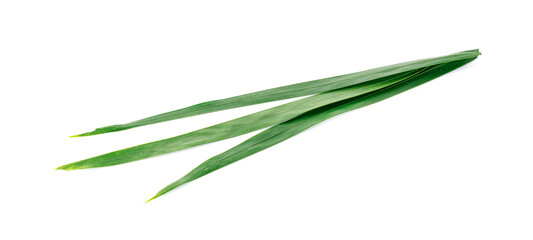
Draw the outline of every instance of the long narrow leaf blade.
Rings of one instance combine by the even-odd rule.
[[[147,125],[213,112],[234,108],[297,97],[321,93],[354,85],[378,79],[383,77],[406,72],[422,68],[464,59],[469,59],[478,55],[478,50],[471,50],[440,57],[420,60],[402,63],[334,77],[299,83],[237,96],[224,99],[205,102],[188,107],[157,115],[124,124],[113,125],[95,129],[94,131],[72,136],[73,137],[89,136],[94,135],[124,130]]]
[[[440,65],[432,67],[412,78],[384,88],[376,91],[325,106],[309,111],[297,117],[274,126],[258,134],[229,150],[211,158],[206,161],[180,179],[172,183],[161,190],[153,197],[147,201],[150,201],[186,183],[194,180],[244,158],[277,144],[325,120],[340,114],[372,104],[378,102],[425,83],[456,69],[474,60],[475,58]]]
[[[83,169],[116,165],[139,160],[195,146],[234,137],[277,124],[295,117],[307,111],[336,102],[351,98],[359,95],[374,91],[414,76],[422,70],[416,70],[385,77],[378,81],[366,83],[319,94],[285,104],[242,117],[195,131],[182,135],[162,140],[136,146],[87,159],[58,167],[57,169],[70,170]]]

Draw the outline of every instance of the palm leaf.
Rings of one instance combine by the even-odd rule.
[[[436,58],[419,60],[382,67],[355,73],[348,74],[290,85],[256,92],[223,99],[205,102],[188,107],[157,115],[124,124],[113,125],[95,129],[94,131],[72,136],[77,137],[94,135],[124,130],[156,123],[208,113],[218,111],[262,103],[321,93],[379,79],[388,76],[415,70],[422,68],[459,60],[469,59],[478,55],[478,50],[470,50]]]
[[[220,154],[209,159],[178,180],[172,183],[161,190],[147,202],[152,200],[188,182],[192,181],[237,161],[281,142],[303,131],[320,122],[340,114],[375,103],[383,100],[427,82],[456,69],[474,60],[474,58],[447,63],[428,68],[411,78],[368,93],[321,107],[314,109],[302,114],[297,117],[274,126],[258,134],[238,145]]]

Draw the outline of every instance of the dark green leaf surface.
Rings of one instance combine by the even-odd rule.
[[[388,76],[407,72],[427,67],[458,60],[469,59],[478,55],[478,50],[472,50],[435,58],[419,60],[387,66],[359,72],[306,82],[260,91],[224,99],[206,102],[181,109],[153,116],[128,123],[115,125],[99,128],[94,131],[73,136],[74,137],[87,136],[124,130],[141,126],[182,118],[223,110],[251,105],[268,102],[292,98],[325,92],[375,80]]]
[[[422,70],[415,70],[381,78],[379,81],[374,81],[319,94],[285,104],[242,117],[195,131],[182,135],[162,140],[136,146],[87,159],[62,166],[56,169],[69,170],[82,169],[100,167],[122,164],[147,158],[203,144],[222,140],[244,134],[280,123],[295,117],[310,110],[336,102],[351,98],[363,94],[374,91],[406,79],[415,75]]]
[[[188,182],[192,181],[221,168],[272,146],[285,140],[318,123],[337,115],[378,102],[420,85],[456,69],[474,60],[476,56],[465,60],[461,60],[443,64],[425,69],[414,77],[405,80],[371,92],[314,109],[302,114],[297,117],[274,126],[256,135],[231,149],[212,158],[206,161],[180,179],[172,183],[161,190],[153,197],[149,201],[162,195]]]

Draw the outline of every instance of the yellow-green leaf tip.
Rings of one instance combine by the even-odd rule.
[[[74,166],[71,164],[65,164],[67,165],[63,165],[56,168],[55,170],[63,170],[67,171],[81,169],[83,169],[78,166]]]
[[[159,198],[159,195],[155,195],[155,196],[151,198],[144,202],[147,203],[157,198],[158,196]]]
[[[70,136],[71,138],[82,137],[95,135],[100,134],[94,131],[93,132],[89,132],[75,135]]]

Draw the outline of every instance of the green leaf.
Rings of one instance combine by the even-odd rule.
[[[327,78],[294,84],[237,96],[219,100],[210,101],[184,108],[127,123],[98,128],[94,131],[72,136],[73,137],[89,136],[106,133],[124,130],[156,123],[208,113],[218,111],[262,103],[321,93],[354,85],[382,78],[388,76],[415,70],[422,68],[459,60],[468,59],[478,56],[479,50],[470,50],[436,58],[419,60],[392,65],[359,72]]]
[[[147,202],[152,200],[188,182],[192,181],[237,161],[251,155],[277,144],[309,128],[314,125],[337,115],[359,108],[378,102],[420,85],[456,69],[474,60],[475,58],[462,60],[431,67],[411,78],[407,80],[352,98],[311,110],[297,117],[274,126],[256,135],[231,149],[209,159],[190,172],[180,179],[172,183],[161,190]]]
[[[423,69],[405,72],[381,78],[379,81],[368,82],[319,94],[285,104],[215,125],[178,136],[132,147],[87,159],[58,167],[57,169],[70,170],[83,169],[116,165],[139,160],[208,143],[230,138],[244,134],[280,123],[295,117],[307,111],[336,102],[374,91],[414,76]]]

